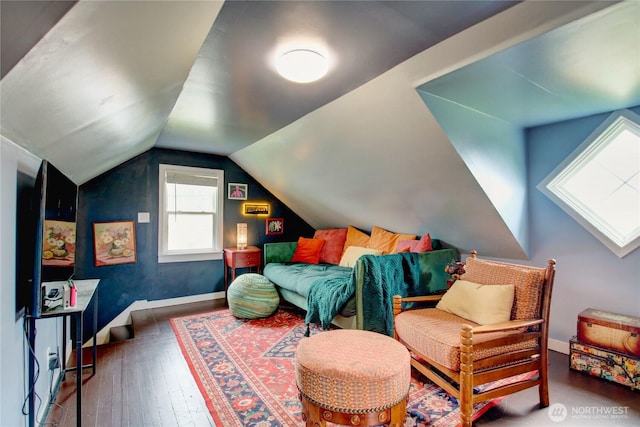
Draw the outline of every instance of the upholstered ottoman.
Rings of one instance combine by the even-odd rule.
[[[228,306],[232,314],[236,317],[244,319],[253,319],[267,317],[274,313],[278,307],[279,303],[279,295],[273,284],[265,277],[259,274],[251,273],[247,273],[239,276],[231,283],[227,291]]]
[[[307,427],[326,426],[326,422],[350,426],[373,426],[383,424],[395,427],[404,425],[411,373],[409,353],[405,347],[390,337],[374,332],[344,329],[321,332],[301,340],[297,348],[295,362],[295,375],[302,405],[302,415]]]

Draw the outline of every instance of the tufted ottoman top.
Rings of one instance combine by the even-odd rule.
[[[392,338],[378,333],[358,330],[333,330],[318,333],[308,338],[302,339],[297,347],[295,363],[296,382],[299,389],[308,399],[323,408],[346,413],[363,413],[381,410],[392,407],[407,397],[409,391],[411,370],[409,353],[404,346]]]

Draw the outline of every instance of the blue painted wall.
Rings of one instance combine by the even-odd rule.
[[[158,183],[159,163],[220,169],[225,170],[224,247],[235,246],[236,222],[247,222],[249,229],[249,244],[258,246],[271,241],[294,241],[300,236],[311,237],[315,230],[250,177],[247,173],[227,157],[155,148],[80,186],[77,229],[76,278],[100,278],[98,329],[103,327],[136,300],[157,300],[223,291],[223,260],[158,264],[157,260],[158,212]],[[116,221],[133,219],[136,223],[136,238],[137,262],[110,266],[94,267],[93,222]],[[268,202],[271,208],[270,217],[284,217],[285,231],[283,235],[265,236],[265,217],[242,217],[241,212],[244,201],[226,200],[226,189],[229,182],[248,183],[248,201]],[[151,223],[137,223],[137,212],[150,212]]]
[[[552,303],[550,338],[566,342],[576,333],[577,315],[586,308],[595,308],[630,315],[640,316],[640,249],[635,250],[623,258],[619,258],[602,243],[535,187],[599,126],[611,113],[606,113],[528,129],[527,134],[528,162],[528,186],[530,217],[530,230],[532,254],[530,262],[534,265],[543,265],[548,258],[556,258],[558,270]],[[630,109],[640,114],[640,105]]]

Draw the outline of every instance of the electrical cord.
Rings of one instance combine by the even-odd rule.
[[[33,348],[29,340],[28,330],[27,326],[29,322],[27,321],[29,317],[28,316],[24,318],[23,327],[23,331],[29,350],[29,357],[33,358],[36,367],[34,376],[33,380],[29,385],[29,390],[23,402],[22,409],[22,415],[29,415],[29,411],[25,408],[29,401],[30,396],[34,396],[38,401],[38,410],[42,403],[42,399],[40,397],[35,391],[35,386],[39,377],[40,373],[40,365]],[[34,338],[37,334],[37,330],[34,325],[33,334]]]
[[[29,349],[29,357],[33,358],[35,365],[35,372],[33,380],[29,386],[29,391],[23,402],[22,409],[22,415],[29,415],[29,411],[25,408],[29,402],[29,398],[32,394],[38,401],[36,413],[39,411],[42,404],[42,400],[35,390],[35,386],[40,375],[40,364],[30,343],[28,333],[28,316],[24,318],[23,327],[23,333]],[[64,417],[65,413],[65,408],[61,405],[55,402],[55,398],[53,392],[53,378],[54,370],[50,370],[49,389],[49,397],[48,404],[61,408],[62,412],[58,420],[51,422],[44,422],[36,420],[35,423],[41,426],[51,425],[57,427]],[[37,331],[34,324],[33,335],[35,339]]]

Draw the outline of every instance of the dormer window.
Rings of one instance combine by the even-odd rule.
[[[640,116],[628,110],[624,110],[613,114],[601,125],[561,164],[542,181],[538,187],[541,191],[620,257],[624,256],[640,246]]]

